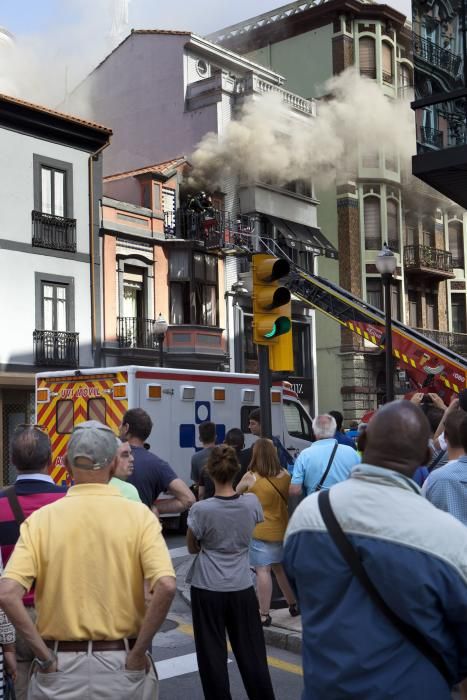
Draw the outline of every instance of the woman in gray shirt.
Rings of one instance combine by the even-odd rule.
[[[198,554],[192,569],[191,586],[191,598],[194,633],[199,672],[206,700],[231,700],[227,663],[226,630],[241,674],[247,695],[250,700],[274,700],[257,600],[253,586],[249,564],[249,544],[255,525],[263,520],[261,505],[254,494],[238,495],[231,485],[240,467],[233,447],[222,445],[214,448],[205,467],[215,486],[215,496],[192,505],[188,518],[187,541],[189,552]]]

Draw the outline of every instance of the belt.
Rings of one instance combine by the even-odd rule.
[[[45,644],[50,648],[55,649],[60,652],[87,652],[90,644],[93,651],[125,651],[126,647],[125,640],[121,639],[120,640],[80,641],[66,641],[44,640]],[[132,649],[135,644],[136,640],[135,638],[130,638],[126,640],[130,649]]]

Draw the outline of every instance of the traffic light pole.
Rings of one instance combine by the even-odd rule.
[[[261,431],[262,437],[272,439],[271,398],[270,390],[271,386],[271,374],[269,366],[269,348],[265,345],[257,345],[258,357],[259,374],[260,388],[260,401],[261,423]]]

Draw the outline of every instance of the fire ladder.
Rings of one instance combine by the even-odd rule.
[[[396,320],[392,321],[393,356],[397,359],[400,369],[405,369],[414,389],[421,390],[428,388],[437,393],[445,400],[449,400],[453,393],[457,393],[467,385],[467,360],[462,356],[426,337]],[[337,285],[323,278],[305,271],[290,260],[291,273],[286,284],[293,295],[312,307],[317,309],[361,337],[364,342],[384,348],[385,336],[385,317],[382,311],[368,304]]]

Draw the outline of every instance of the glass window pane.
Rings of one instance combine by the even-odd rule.
[[[41,168],[41,212],[48,214],[52,214],[52,172],[46,168]]]
[[[205,258],[206,265],[205,269],[206,281],[216,283],[217,281],[217,257],[210,255],[206,255]]]
[[[93,399],[89,399],[88,404],[88,420],[95,420],[105,425],[106,423],[106,400],[103,398],[95,398]]]
[[[360,73],[365,76],[374,79],[376,78],[376,69],[375,46],[375,41],[369,37],[360,38],[359,44],[360,64]]]
[[[206,273],[205,270],[205,257],[209,257],[201,253],[193,253],[194,278],[198,280],[204,281]]]
[[[367,250],[380,250],[382,246],[381,235],[381,226],[380,199],[377,197],[369,196],[364,199],[364,218],[365,240],[365,246]]]
[[[170,251],[169,266],[169,274],[170,280],[187,280],[190,278],[189,263],[189,256],[187,250],[183,250],[177,251]]]
[[[170,318],[169,322],[171,325],[182,324],[184,323],[184,313],[183,292],[184,286],[180,284],[170,284]]]
[[[58,400],[56,407],[56,429],[58,434],[68,434],[73,431],[74,423],[74,419],[73,400]]]
[[[203,316],[204,316],[206,325],[210,325],[213,326],[217,325],[217,307],[216,288],[213,286],[204,286],[204,311]]]
[[[56,323],[56,327],[54,330],[65,332],[67,331],[67,322],[66,303],[66,299],[57,299],[57,308]]]
[[[54,171],[54,196],[53,211],[54,215],[63,217],[65,216],[64,205],[64,197],[65,177],[65,173],[58,171]]]
[[[367,289],[367,300],[369,304],[379,309],[383,310],[383,305],[382,284],[381,280],[376,278],[367,279],[366,285]]]

